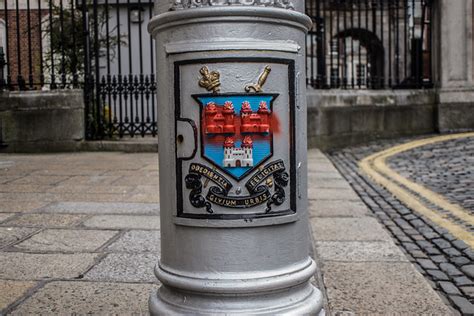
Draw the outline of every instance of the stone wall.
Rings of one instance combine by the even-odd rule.
[[[452,132],[461,132],[474,130],[474,87],[471,89],[442,89],[440,90],[438,99],[439,103],[437,111],[438,111],[438,130],[443,133]]]
[[[0,92],[0,143],[0,152],[30,152],[63,151],[77,150],[84,139],[84,102],[82,90],[58,90],[54,91],[8,92]]]
[[[308,143],[310,147],[317,147],[323,149],[337,148],[378,139],[430,133],[437,131],[437,95],[436,90],[308,90],[307,100],[308,104]]]
[[[324,149],[337,148],[366,142],[377,139],[417,135],[436,132],[449,132],[474,130],[474,93],[469,91],[421,90],[315,90],[309,89],[307,94],[308,108],[308,146]],[[0,93],[0,152],[39,152],[56,151],[99,150],[103,147],[91,146],[92,142],[84,142],[84,102],[81,90],[59,90],[57,91],[11,92]]]

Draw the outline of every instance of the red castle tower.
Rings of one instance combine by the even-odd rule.
[[[267,103],[265,101],[261,101],[259,105],[258,113],[260,116],[260,124],[259,129],[260,133],[269,133],[270,131],[270,112],[268,109]]]
[[[226,101],[223,108],[222,115],[223,115],[225,120],[224,125],[224,133],[233,134],[235,133],[235,113],[233,103],[230,101]]]
[[[227,101],[220,112],[215,102],[210,102],[206,105],[204,113],[205,117],[205,134],[235,134],[235,113],[234,108],[232,102]]]
[[[244,148],[253,148],[253,142],[251,137],[247,135],[247,136],[244,137],[241,147]]]
[[[241,133],[270,133],[270,112],[265,101],[260,102],[259,110],[255,114],[251,109],[249,102],[246,101],[242,103],[241,114]]]

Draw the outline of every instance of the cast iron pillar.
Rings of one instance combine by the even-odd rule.
[[[158,96],[158,126],[160,162],[161,230],[161,259],[154,271],[163,285],[151,296],[149,304],[152,315],[213,314],[275,315],[280,314],[323,314],[321,292],[309,282],[316,270],[315,262],[308,255],[310,246],[307,210],[305,35],[312,22],[304,13],[304,0],[157,0],[155,8],[156,15],[149,24],[149,30],[156,41]]]

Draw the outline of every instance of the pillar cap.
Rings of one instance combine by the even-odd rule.
[[[220,7],[238,6],[257,7],[270,7],[297,11],[303,13],[304,11],[304,0],[157,0],[156,3],[157,12],[158,14],[170,11],[175,11],[219,6]]]
[[[193,24],[230,21],[235,22],[255,22],[255,18],[261,23],[287,24],[289,26],[299,28],[306,32],[308,31],[312,24],[311,19],[303,13],[293,10],[278,9],[273,7],[234,6],[214,6],[212,7],[204,7],[196,9],[188,9],[173,11],[167,11],[153,17],[148,25],[148,31],[153,34],[165,28],[175,26],[187,24]]]

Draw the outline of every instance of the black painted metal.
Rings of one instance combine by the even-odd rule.
[[[306,2],[306,10],[313,22],[313,27],[308,34],[307,45],[307,84],[319,89],[338,88],[342,89],[423,88],[432,87],[432,0],[316,0]]]
[[[0,16],[5,22],[5,45],[0,44],[0,90],[44,90],[80,88],[84,90],[86,134],[88,139],[114,138],[156,135],[157,131],[156,118],[156,86],[154,70],[154,41],[146,31],[147,21],[153,16],[153,0],[15,0],[4,1],[0,8]]]

